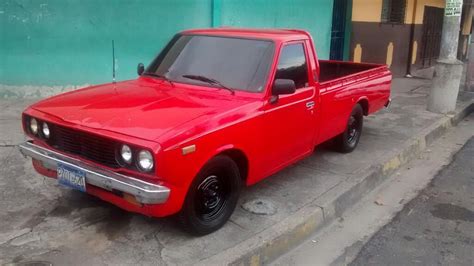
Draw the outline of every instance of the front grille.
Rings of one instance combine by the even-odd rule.
[[[109,139],[88,133],[72,129],[57,125],[50,124],[51,136],[50,140],[48,140],[48,144],[57,149],[65,152],[80,156],[103,165],[113,168],[119,168],[120,166],[116,160],[116,143]]]

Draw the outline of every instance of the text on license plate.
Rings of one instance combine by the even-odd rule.
[[[81,170],[71,166],[58,163],[57,168],[57,173],[58,183],[65,186],[78,190],[85,192],[86,191],[85,172]]]

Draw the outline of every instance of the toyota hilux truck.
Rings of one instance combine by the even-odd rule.
[[[304,30],[282,29],[243,29],[219,28],[188,30],[176,34],[149,65],[137,64],[138,79],[87,87],[42,100],[28,107],[22,114],[23,129],[29,140],[18,147],[24,156],[31,157],[33,166],[39,174],[56,179],[60,184],[95,196],[128,211],[154,217],[175,216],[184,229],[195,235],[208,234],[222,227],[234,211],[242,187],[252,185],[311,154],[317,145],[329,140],[344,154],[355,149],[361,136],[364,117],[390,104],[391,73],[385,65],[319,60],[310,34]]]

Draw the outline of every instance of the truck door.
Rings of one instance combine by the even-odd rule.
[[[316,128],[315,113],[315,87],[309,83],[309,79],[308,56],[305,47],[305,42],[301,41],[287,43],[281,48],[277,66],[275,72],[274,79],[290,79],[294,81],[296,86],[296,92],[289,95],[280,95],[277,101],[274,102],[270,101],[266,103],[264,118],[265,138],[265,167],[271,172],[313,151],[313,140]]]

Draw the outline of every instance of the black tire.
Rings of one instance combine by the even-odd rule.
[[[347,123],[345,131],[343,133],[336,137],[336,146],[339,152],[344,153],[349,153],[353,151],[357,146],[359,142],[362,133],[363,121],[363,110],[361,105],[357,104],[353,109]]]
[[[188,191],[182,208],[178,215],[178,220],[186,231],[194,235],[205,235],[213,232],[221,228],[228,220],[236,207],[242,184],[239,169],[235,162],[229,157],[222,155],[218,155],[209,161],[200,171],[191,185]]]

